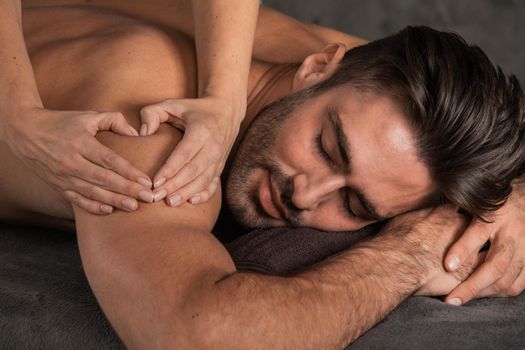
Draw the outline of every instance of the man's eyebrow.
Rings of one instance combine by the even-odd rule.
[[[336,135],[336,142],[342,159],[345,172],[349,174],[351,171],[350,163],[351,159],[349,148],[349,142],[347,137],[343,129],[341,119],[338,111],[335,106],[328,106],[327,109],[328,116]]]
[[[351,171],[351,157],[349,140],[344,131],[339,113],[336,107],[330,105],[327,109],[328,116],[336,135],[336,142],[342,159],[345,172],[349,174]],[[388,219],[378,214],[376,207],[367,199],[367,197],[362,192],[356,189],[352,189],[358,198],[367,214],[372,220],[381,221]]]

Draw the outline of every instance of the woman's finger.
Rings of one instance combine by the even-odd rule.
[[[220,183],[220,179],[219,177],[215,177],[211,182],[206,189],[192,196],[193,197],[199,198],[199,203],[202,203],[207,201],[214,195],[218,188]],[[190,203],[191,201],[192,197],[191,199],[190,197]]]
[[[462,235],[450,248],[445,259],[445,268],[449,271],[454,271],[458,268],[471,256],[478,253],[483,246],[489,239],[495,228],[493,225],[484,222],[478,219],[474,219]]]
[[[141,109],[140,113],[141,119],[140,135],[145,136],[154,134],[162,123],[169,122],[175,126],[184,130],[184,123],[177,116],[183,113],[184,109],[174,100],[170,99],[159,103],[147,106]]]
[[[203,158],[202,156],[198,159],[194,159],[198,152],[202,151],[202,143],[195,143],[193,139],[189,135],[185,135],[179,144],[178,144],[154,177],[154,188],[157,188],[163,185],[167,179],[172,179],[177,175],[176,181],[183,181],[183,177],[179,176],[182,169],[189,164],[193,164],[188,170],[200,175],[209,164],[202,162]],[[185,181],[179,185],[181,186],[185,184]],[[169,189],[167,193],[171,193]],[[175,188],[171,190],[177,190]]]
[[[89,200],[95,201],[99,203],[105,204],[110,206],[124,211],[131,212],[138,208],[138,203],[136,199],[106,190],[97,186],[95,186],[83,180],[79,179],[74,179],[71,183],[76,192],[80,194],[85,198]]]
[[[135,167],[128,161],[109,148],[100,143],[96,138],[86,140],[85,147],[85,151],[82,152],[83,157],[92,163],[99,165],[113,173],[113,176],[108,175],[108,180],[105,185],[107,189],[118,192],[130,195],[137,195],[140,190],[151,189],[152,182],[146,174]],[[121,192],[124,188],[127,192]],[[87,177],[86,180],[90,181]]]
[[[525,269],[522,269],[521,273],[520,274],[514,283],[511,287],[508,292],[508,296],[513,297],[517,296],[522,294],[525,289]],[[525,264],[523,261],[521,265]]]
[[[159,189],[157,192],[163,189],[166,190],[167,195],[169,196],[173,195],[180,190],[180,189],[204,174],[208,182],[201,188],[197,191],[203,190],[215,176],[215,167],[210,167],[207,161],[207,156],[205,152],[201,151],[173,177],[165,182]]]
[[[213,180],[214,170],[210,169],[193,179],[188,183],[177,190],[174,194],[168,195],[167,200],[168,205],[172,206],[176,206],[188,200],[189,200],[191,204],[197,204],[203,202],[209,198],[202,198],[195,195],[199,193],[206,190]]]
[[[507,274],[502,278],[485,289],[481,291],[477,297],[479,298],[490,297],[513,297],[518,295],[522,293],[525,288],[525,276],[524,261],[518,261],[513,263]]]
[[[452,291],[446,298],[446,302],[455,305],[461,305],[466,303],[479,295],[479,293],[497,281],[505,275],[512,261],[515,251],[514,241],[499,242],[496,238],[489,250],[486,261],[465,281]]]
[[[77,161],[78,166],[73,174],[75,178],[82,180],[91,184],[92,185],[102,188],[113,193],[126,196],[146,202],[153,202],[154,198],[153,192],[146,186],[126,179],[112,171],[99,166],[84,158]],[[69,181],[73,183],[74,179]],[[72,189],[78,192],[78,189]]]
[[[107,215],[113,212],[114,208],[106,204],[97,201],[91,200],[74,191],[68,190],[64,192],[64,196],[73,204],[79,207],[92,214],[99,215]]]
[[[141,125],[139,130],[140,136],[145,136],[154,134],[158,129],[161,123],[165,122],[168,118],[167,113],[163,111],[156,106],[148,106],[141,109],[140,113],[141,121]]]
[[[139,136],[137,131],[130,125],[122,113],[118,112],[107,112],[103,113],[98,113],[96,118],[97,126],[97,132],[104,130],[111,131],[118,134],[125,136]],[[92,116],[88,117],[92,119]]]

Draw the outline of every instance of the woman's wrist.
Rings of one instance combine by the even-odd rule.
[[[200,98],[211,99],[215,101],[217,105],[218,110],[218,114],[227,116],[240,124],[240,123],[244,118],[246,112],[247,104],[247,99],[245,89],[243,93],[236,93],[228,91],[222,91],[204,90],[202,94],[198,97]]]
[[[26,120],[26,115],[30,114],[32,111],[43,110],[42,104],[35,103],[31,103],[28,101],[24,101],[24,103],[14,103],[4,104],[4,106],[9,106],[0,110],[0,138],[5,141],[6,137],[6,134],[12,132],[13,129],[19,128],[19,126],[23,127],[28,122],[30,122]]]
[[[29,98],[31,97],[20,98],[5,96],[3,96],[0,105],[0,122],[6,122],[10,120],[16,120],[20,118],[20,116],[28,112],[35,110],[43,109],[43,105],[39,97]]]

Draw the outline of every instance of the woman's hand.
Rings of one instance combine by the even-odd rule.
[[[447,270],[453,271],[460,267],[464,262],[477,254],[486,242],[490,240],[490,246],[484,262],[470,277],[451,292],[447,297],[446,302],[456,305],[461,305],[475,298],[494,296],[516,296],[522,293],[525,287],[525,183],[515,182],[513,192],[504,206],[494,213],[491,218],[493,222],[487,223],[475,218],[463,235],[450,249],[445,260]]]
[[[134,167],[127,161],[99,142],[95,137],[98,131],[107,130],[126,136],[138,136],[137,131],[132,128],[121,113],[108,113],[69,111],[54,111],[37,108],[31,108],[17,114],[17,118],[9,118],[10,122],[1,126],[2,138],[19,159],[37,174],[42,180],[61,193],[72,203],[94,214],[109,214],[116,208],[132,212],[138,207],[137,198],[147,202],[153,202],[152,184],[148,176]]]
[[[203,97],[196,99],[170,99],[163,102],[145,107],[141,110],[142,125],[140,129],[140,135],[150,135],[156,132],[161,123],[168,123],[184,132],[184,137],[164,164],[154,177],[154,187],[157,194],[167,195],[167,204],[176,206],[188,200],[193,204],[207,201],[216,191],[220,183],[220,176],[229,153],[238,133],[240,124],[245,112],[245,107],[234,108],[226,101],[217,97]]]

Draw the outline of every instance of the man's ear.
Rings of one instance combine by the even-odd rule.
[[[294,76],[292,88],[295,91],[306,88],[330,77],[337,69],[347,49],[345,44],[341,43],[334,43],[326,47],[320,52],[311,55],[306,57]]]

